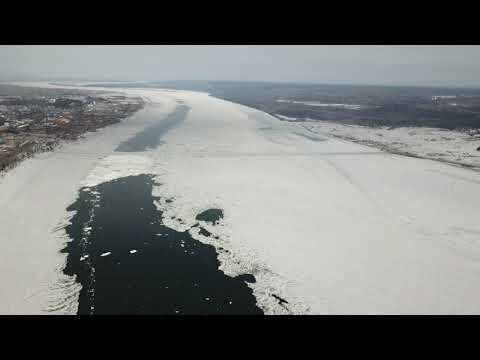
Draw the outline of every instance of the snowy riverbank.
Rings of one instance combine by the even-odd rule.
[[[300,126],[314,133],[333,136],[393,153],[430,159],[473,168],[480,171],[480,133],[476,134],[451,130],[435,128],[413,127],[392,128],[384,127],[375,128],[362,126],[348,125],[325,121],[306,121],[296,123]]]

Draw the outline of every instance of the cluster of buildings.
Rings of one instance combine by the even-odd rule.
[[[78,138],[82,133],[96,129],[121,120],[141,108],[144,104],[138,99],[126,98],[122,96],[108,96],[64,95],[56,97],[39,96],[35,97],[9,96],[0,96],[0,171],[21,159],[35,152],[50,150],[62,139],[72,140]]]
[[[95,99],[89,96],[73,96],[57,98],[53,97],[49,98],[45,97],[40,97],[31,99],[27,99],[17,96],[0,97],[0,132],[4,132],[9,131],[15,133],[33,127],[40,129],[53,128],[68,124],[77,112],[94,112],[96,103]]]

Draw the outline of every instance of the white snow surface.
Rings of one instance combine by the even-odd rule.
[[[0,313],[44,313],[48,299],[58,297],[51,284],[65,283],[61,291],[78,291],[71,279],[63,279],[59,272],[65,259],[58,252],[64,239],[52,231],[56,225],[64,223],[68,217],[65,208],[74,201],[79,188],[86,184],[96,184],[129,174],[147,173],[155,175],[160,184],[154,188],[154,195],[175,200],[170,203],[160,200],[156,205],[166,212],[165,223],[175,229],[187,229],[196,222],[194,218],[199,212],[212,207],[224,209],[224,217],[218,225],[201,224],[220,239],[200,236],[197,230],[189,230],[196,239],[230,251],[218,251],[222,270],[228,275],[250,273],[256,275],[257,283],[251,285],[259,305],[269,314],[282,313],[348,314],[480,313],[480,242],[480,181],[478,173],[443,163],[391,154],[329,136],[328,132],[315,134],[295,124],[282,122],[264,113],[198,93],[178,91],[114,89],[148,98],[151,102],[145,110],[150,116],[139,114],[124,122],[89,135],[83,140],[23,162],[0,180],[0,274]],[[173,110],[177,99],[191,107],[186,120],[163,136],[161,147],[141,153],[111,153],[117,144]],[[285,309],[272,299],[272,293],[289,301]],[[170,220],[170,215],[183,221]]]
[[[325,107],[342,108],[352,110],[362,110],[360,109],[367,107],[362,105],[356,104],[331,103],[323,103],[316,101],[298,101],[282,99],[277,99],[276,102],[299,104],[309,106],[321,107]]]

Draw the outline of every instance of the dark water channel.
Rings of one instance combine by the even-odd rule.
[[[64,273],[71,276],[76,274],[76,279],[82,286],[79,298],[78,314],[263,314],[262,310],[257,307],[255,297],[246,282],[255,282],[255,278],[247,273],[236,278],[228,277],[218,269],[219,265],[215,248],[192,238],[188,231],[180,232],[166,227],[162,220],[163,214],[155,207],[152,193],[153,179],[148,174],[121,178],[90,188],[81,189],[77,200],[67,210],[77,211],[65,229],[71,240],[62,251],[68,254]],[[212,209],[197,216],[208,221],[219,221],[221,209]]]

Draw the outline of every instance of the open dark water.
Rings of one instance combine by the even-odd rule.
[[[77,211],[65,229],[71,240],[62,251],[68,254],[64,273],[71,276],[76,274],[76,279],[82,286],[79,298],[78,314],[264,314],[258,306],[251,290],[246,282],[255,282],[255,278],[248,274],[234,278],[226,276],[218,269],[219,265],[215,248],[192,238],[188,232],[179,232],[165,226],[162,221],[163,214],[155,207],[152,193],[153,179],[148,174],[121,178],[90,188],[80,189],[78,200],[66,210]],[[200,218],[216,222],[223,214],[219,208],[199,214]],[[212,235],[204,229],[200,228],[204,233]]]
[[[191,107],[184,105],[178,105],[172,113],[168,115],[163,119],[153,124],[121,144],[114,150],[118,152],[140,152],[159,146],[160,139],[163,135],[180,124],[186,117]]]
[[[218,224],[219,220],[223,218],[223,211],[220,209],[208,209],[204,211],[197,215],[195,219],[207,222],[211,222],[213,224]]]

